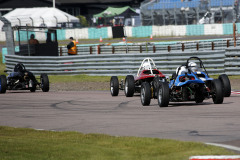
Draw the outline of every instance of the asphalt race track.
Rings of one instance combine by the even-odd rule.
[[[40,129],[62,131],[79,131],[85,133],[103,133],[118,136],[129,136],[152,137],[192,141],[210,142],[232,144],[236,146],[240,146],[240,95],[233,95],[229,98],[225,98],[223,104],[217,105],[213,104],[211,99],[205,101],[200,106],[193,103],[171,103],[168,108],[160,108],[157,104],[157,100],[152,100],[151,106],[142,106],[138,95],[131,98],[126,98],[122,91],[118,97],[111,97],[110,92],[106,91],[84,91],[68,92],[70,91],[44,93],[40,91],[34,93],[17,91],[15,92],[8,92],[5,94],[0,94],[0,126],[22,127]]]

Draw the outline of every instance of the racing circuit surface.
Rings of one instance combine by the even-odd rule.
[[[236,146],[240,146],[240,95],[234,95],[224,99],[224,104],[213,105],[212,99],[206,100],[200,105],[196,105],[195,102],[189,103],[170,103],[169,107],[165,108],[158,107],[157,100],[151,100],[151,106],[141,106],[140,97],[137,96],[126,98],[122,91],[118,97],[111,97],[110,91],[72,91],[52,92],[44,93],[40,91],[33,93],[26,91],[18,91],[14,92],[9,92],[0,95],[0,125],[4,126],[21,127],[39,129],[63,131],[79,131],[85,133],[103,133],[118,136],[128,136],[155,137],[167,139],[175,139],[179,140],[209,142],[232,144]]]

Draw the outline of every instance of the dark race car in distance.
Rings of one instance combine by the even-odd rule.
[[[12,72],[6,77],[5,75],[1,75],[0,78],[0,93],[6,93],[6,90],[31,90],[29,91],[34,92],[38,89],[40,89],[44,92],[48,92],[49,90],[49,82],[48,75],[46,74],[41,74],[40,77],[40,82],[37,81],[34,75],[30,71],[26,70],[24,65],[20,63],[18,64],[16,64],[16,65],[13,72]]]

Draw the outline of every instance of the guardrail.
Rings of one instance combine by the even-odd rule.
[[[132,53],[138,53],[136,52],[143,53],[158,53],[164,51],[170,52],[181,51],[195,51],[216,50],[225,50],[226,48],[233,47],[234,45],[234,40],[232,39],[224,39],[220,40],[216,40],[198,41],[193,41],[177,42],[173,44],[163,44],[145,43],[139,44],[141,43],[135,44],[124,44],[115,46],[113,45],[106,45],[102,44],[89,46],[77,46],[77,51],[78,55],[95,54],[111,54]],[[59,49],[59,55],[62,56],[66,56],[67,54],[67,50],[66,46],[60,46]],[[235,43],[240,46],[240,41],[239,40]]]
[[[159,70],[163,72],[164,74],[169,75],[175,72],[176,68],[182,64],[185,63],[188,58],[192,56],[197,56],[203,60],[205,66],[210,74],[221,74],[225,72],[225,59],[227,59],[225,56],[225,50],[221,50],[215,51],[209,50],[211,51],[189,51],[181,52],[177,51],[169,53],[170,52],[152,53],[144,53],[114,54],[81,55],[73,56],[45,57],[27,56],[6,55],[6,67],[9,72],[13,70],[15,64],[19,62],[23,63],[26,67],[29,70],[36,74],[46,73],[52,75],[69,75],[80,74],[108,76],[115,75],[121,75],[136,74],[137,70],[140,65],[142,60],[147,57],[151,57],[155,62]],[[235,74],[240,73],[236,71]],[[228,71],[232,71],[231,69]]]
[[[234,47],[236,48],[232,48],[226,49],[225,58],[225,63],[224,65],[225,73],[229,75],[240,75],[240,47]]]

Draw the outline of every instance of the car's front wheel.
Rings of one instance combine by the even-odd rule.
[[[159,86],[157,98],[159,107],[168,107],[169,101],[169,86],[167,82],[159,82]]]
[[[223,103],[224,98],[222,85],[220,80],[218,79],[214,79],[212,82],[211,90],[212,96],[212,97],[214,104],[219,104]]]
[[[220,79],[222,83],[223,87],[224,98],[225,97],[230,97],[231,93],[231,86],[230,81],[227,75],[225,74],[221,74],[223,75],[220,75],[218,79]]]
[[[154,77],[153,82],[153,98],[157,98],[158,91],[159,87],[159,84],[161,81],[160,77]]]
[[[118,96],[119,92],[119,84],[118,77],[116,76],[112,76],[110,82],[110,91],[112,96]]]
[[[46,74],[41,74],[40,78],[41,82],[41,88],[43,92],[48,92],[49,90],[49,82],[48,75]]]
[[[205,98],[204,93],[204,86],[202,85],[198,85],[200,86],[196,89],[195,98],[195,102],[198,103],[198,104],[203,102]]]
[[[1,75],[0,78],[0,93],[6,93],[7,85],[7,80],[5,75]]]
[[[35,92],[36,90],[36,85],[31,79],[29,82],[29,87],[31,92]]]
[[[126,97],[133,97],[135,90],[135,84],[134,77],[131,75],[127,75],[126,80],[125,78],[125,83],[124,92]]]
[[[148,106],[150,104],[151,100],[151,87],[149,83],[147,82],[143,82],[141,86],[141,90],[140,95],[141,102],[143,106]]]

